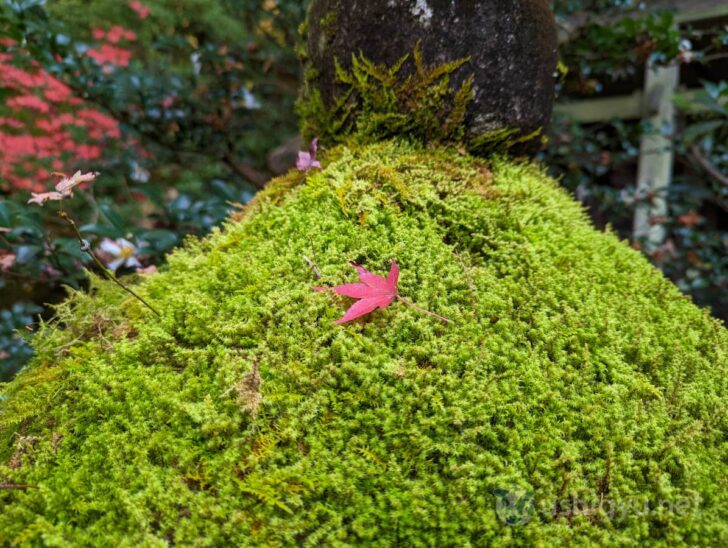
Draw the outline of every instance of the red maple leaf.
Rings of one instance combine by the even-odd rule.
[[[401,297],[398,293],[398,282],[400,270],[396,261],[392,261],[387,278],[372,273],[356,263],[351,263],[358,271],[361,283],[347,284],[336,286],[330,289],[338,294],[358,299],[335,324],[340,324],[348,322],[370,313],[379,308],[386,308],[396,299],[419,311],[433,316],[447,323],[447,319],[434,313],[419,307]],[[327,288],[315,287],[315,291],[326,291]]]

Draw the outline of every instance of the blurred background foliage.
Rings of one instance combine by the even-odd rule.
[[[560,84],[559,103],[566,104],[585,99],[624,96],[641,89],[644,84],[646,64],[680,67],[680,90],[674,98],[678,114],[675,128],[654,128],[642,121],[625,119],[617,113],[597,123],[581,123],[563,114],[567,109],[557,109],[550,132],[551,141],[542,154],[552,171],[588,208],[597,226],[611,225],[623,238],[632,238],[632,224],[635,207],[655,197],[638,193],[636,186],[640,136],[650,132],[670,132],[675,147],[675,166],[667,197],[669,208],[666,217],[650,219],[650,223],[665,226],[667,237],[662,245],[648,252],[643,242],[633,241],[634,247],[645,250],[651,260],[700,305],[710,307],[717,318],[728,319],[728,98],[728,20],[725,9],[715,10],[722,2],[636,2],[628,0],[560,0],[554,3],[563,41],[559,50],[568,73]],[[698,11],[720,11],[724,15],[680,24],[674,12],[662,9],[673,4]]]
[[[26,204],[30,192],[49,191],[57,180],[52,172],[99,171],[98,180],[64,205],[94,248],[105,239],[131,243],[134,257],[145,267],[162,263],[164,254],[190,235],[200,236],[248,201],[266,181],[290,168],[300,147],[294,107],[301,75],[295,51],[306,2],[297,0],[0,0],[0,380],[10,377],[31,356],[28,341],[39,317],[51,315],[46,305],[64,297],[64,286],[85,287],[84,265],[89,261],[50,204],[42,208]],[[668,218],[653,220],[668,227],[668,239],[649,257],[688,294],[723,318],[728,317],[728,266],[726,262],[728,190],[728,129],[726,103],[728,96],[728,21],[717,19],[698,26],[676,25],[672,14],[625,0],[558,0],[554,4],[562,34],[560,102],[628,94],[643,85],[646,62],[682,64],[683,84],[703,91],[674,98],[680,110],[680,126],[675,135],[677,158]],[[587,206],[598,227],[610,226],[629,239],[635,205],[651,198],[635,191],[640,135],[652,129],[637,121],[618,118],[588,125],[557,113],[542,157],[556,177]]]
[[[11,330],[29,324],[39,305],[56,302],[65,295],[64,286],[78,287],[86,284],[82,264],[91,265],[67,227],[58,220],[53,203],[42,207],[26,204],[30,192],[49,191],[58,180],[52,172],[97,171],[103,175],[64,205],[94,248],[105,238],[133,244],[135,257],[145,266],[160,264],[167,251],[180,244],[187,235],[202,235],[247,201],[273,176],[287,169],[298,148],[296,118],[292,107],[298,91],[299,67],[294,50],[305,7],[302,2],[266,0],[47,0],[0,1],[0,167],[0,279],[0,308],[5,316],[0,334],[0,379],[7,378],[30,353],[24,339]]]

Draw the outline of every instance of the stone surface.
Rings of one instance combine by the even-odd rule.
[[[414,50],[417,43],[421,40],[424,59],[428,65],[438,65],[469,56],[471,60],[460,68],[452,77],[453,87],[457,88],[472,74],[475,80],[474,99],[469,106],[466,118],[467,135],[474,136],[505,128],[516,128],[526,135],[544,126],[549,122],[554,96],[554,76],[557,59],[557,34],[554,20],[547,0],[314,0],[309,11],[307,44],[309,62],[318,74],[315,83],[329,106],[337,94],[335,58],[347,69],[351,66],[351,54],[360,52],[369,59],[388,66],[393,65],[401,56]]]

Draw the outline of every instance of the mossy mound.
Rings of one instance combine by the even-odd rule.
[[[457,152],[391,143],[330,151],[322,171],[288,174],[263,191],[238,222],[172,255],[167,269],[136,286],[161,312],[160,320],[110,284],[98,283],[95,297],[77,295],[59,310],[61,324],[42,329],[34,363],[4,390],[0,419],[0,481],[29,487],[0,490],[0,544],[163,545],[430,545],[645,543],[720,545],[726,542],[726,376],[728,333],[615,236],[594,231],[581,208],[536,166],[496,159],[488,163]],[[357,281],[351,259],[380,274],[394,258],[401,266],[400,291],[409,300],[452,319],[449,325],[397,303],[353,324],[333,325],[352,301],[311,287]],[[532,489],[535,504],[496,513],[496,494]],[[304,257],[314,262],[322,277],[318,281]]]

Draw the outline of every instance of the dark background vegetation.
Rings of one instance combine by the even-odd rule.
[[[26,206],[30,190],[50,189],[56,180],[51,171],[98,171],[102,174],[88,191],[78,194],[66,205],[93,246],[105,238],[125,238],[137,246],[136,256],[145,266],[156,265],[188,235],[201,236],[250,199],[268,179],[288,169],[299,146],[294,105],[301,75],[295,51],[306,2],[287,0],[145,0],[141,3],[116,0],[0,0],[0,70],[11,65],[29,75],[41,74],[66,86],[64,98],[49,97],[31,77],[16,83],[0,78],[0,134],[10,143],[26,143],[20,137],[57,142],[62,138],[73,142],[56,158],[13,156],[12,170],[8,168],[8,148],[0,176],[0,307],[0,380],[9,378],[32,354],[28,343],[39,320],[53,315],[47,304],[59,301],[67,287],[84,288],[86,257],[70,233],[56,219],[54,207]],[[668,217],[651,220],[668,228],[666,243],[648,255],[685,292],[720,317],[728,318],[728,267],[725,250],[728,243],[728,122],[728,20],[715,19],[679,26],[670,12],[627,1],[558,0],[554,5],[562,33],[560,103],[628,94],[643,86],[646,63],[680,64],[682,86],[701,89],[701,93],[675,97],[680,112],[675,141],[677,156]],[[541,157],[561,183],[586,204],[598,227],[612,226],[623,237],[630,238],[635,204],[651,198],[635,194],[640,134],[660,130],[632,120],[614,119],[588,124],[556,114]]]

